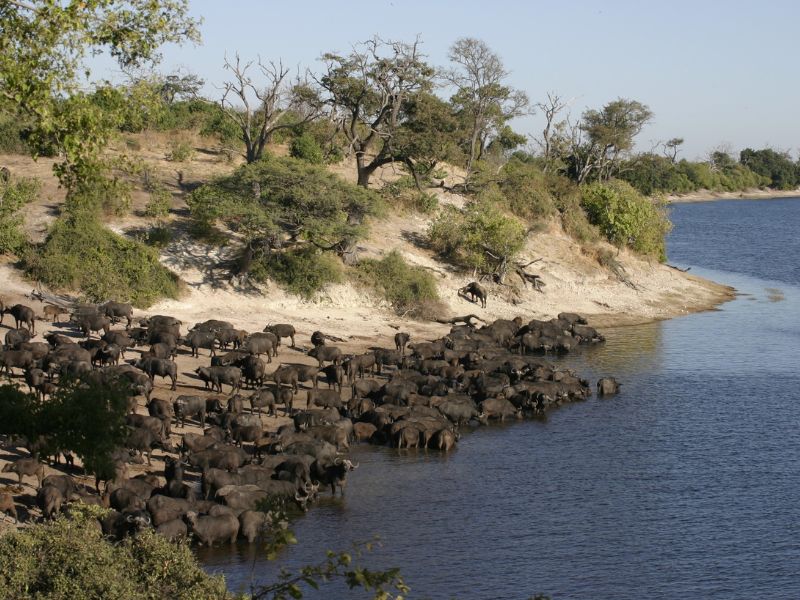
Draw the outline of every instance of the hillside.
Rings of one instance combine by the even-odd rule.
[[[535,262],[527,269],[541,276],[545,285],[542,292],[520,286],[520,279],[509,278],[509,286],[489,284],[488,308],[482,309],[459,296],[457,290],[472,280],[471,274],[459,272],[426,249],[424,239],[429,216],[404,212],[390,212],[386,218],[371,224],[370,237],[360,243],[361,256],[381,256],[396,248],[409,263],[424,267],[435,274],[440,294],[450,316],[473,313],[486,321],[500,317],[549,318],[565,310],[589,315],[594,325],[630,324],[667,318],[709,308],[730,297],[732,290],[654,262],[646,261],[608,245],[605,249],[620,265],[616,275],[598,263],[595,252],[588,254],[553,222],[530,234],[522,259]],[[423,338],[445,331],[447,325],[403,320],[382,302],[349,283],[333,285],[312,301],[304,301],[272,285],[261,288],[237,285],[224,270],[216,267],[225,255],[188,237],[184,188],[231,171],[238,163],[205,146],[202,138],[190,138],[195,151],[191,160],[181,163],[168,161],[170,139],[162,134],[144,133],[119,142],[116,152],[123,151],[173,193],[169,222],[174,240],[162,250],[161,261],[180,275],[186,286],[182,299],[157,302],[147,313],[173,314],[188,324],[211,317],[228,320],[245,329],[258,330],[268,322],[292,322],[305,334],[317,329],[368,340],[392,334],[400,326]],[[25,207],[25,227],[34,240],[41,240],[64,198],[45,158],[35,162],[24,156],[0,156],[0,164],[7,166],[15,176],[37,176],[45,183],[39,200]],[[107,221],[109,226],[120,234],[135,235],[151,223],[141,214],[148,197],[138,176],[130,180],[134,187],[131,215]],[[6,300],[14,301],[33,286],[8,262],[0,265]],[[463,197],[432,187],[441,204],[463,204]],[[387,168],[373,178],[376,184],[397,177],[399,170]],[[346,178],[354,178],[354,170],[343,164],[332,169]],[[183,172],[184,189],[178,185],[177,172]]]

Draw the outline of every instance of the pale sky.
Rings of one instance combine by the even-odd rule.
[[[446,66],[448,47],[459,37],[478,37],[500,55],[510,73],[509,84],[526,92],[535,103],[551,90],[574,100],[571,108],[575,117],[587,108],[598,108],[619,96],[648,104],[656,118],[639,136],[639,149],[647,150],[656,141],[682,136],[686,140],[681,157],[700,158],[723,142],[736,152],[743,148],[769,146],[797,154],[800,136],[797,28],[800,23],[800,3],[796,0],[741,0],[597,1],[427,0],[358,0],[320,1],[190,0],[192,14],[204,17],[202,46],[166,47],[161,71],[168,72],[180,66],[207,80],[206,95],[218,97],[216,87],[224,80],[223,56],[238,51],[243,58],[283,59],[284,63],[320,70],[319,56],[325,51],[347,51],[351,44],[375,36],[410,42],[419,33],[430,64]],[[535,116],[517,120],[513,128],[525,134],[539,132],[541,120]],[[95,74],[108,76],[101,68]]]

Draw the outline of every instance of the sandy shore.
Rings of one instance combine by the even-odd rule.
[[[794,197],[800,198],[800,188],[792,190],[754,189],[732,192],[717,192],[709,190],[700,190],[686,194],[678,195],[671,195],[666,198],[669,203],[707,202],[721,200],[732,200],[739,199],[744,200],[767,199]]]

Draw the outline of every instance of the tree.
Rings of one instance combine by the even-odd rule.
[[[754,172],[765,177],[769,178],[771,187],[778,189],[791,189],[797,186],[799,180],[797,167],[787,152],[778,152],[769,148],[758,150],[747,148],[740,152],[740,163]]]
[[[322,167],[298,159],[269,157],[252,164],[243,166],[231,175],[220,179],[193,192],[189,204],[194,220],[204,229],[219,220],[240,236],[244,244],[244,251],[239,266],[240,273],[246,274],[254,260],[280,261],[279,254],[289,251],[300,251],[302,246],[311,246],[343,255],[348,252],[353,244],[365,234],[364,217],[379,211],[378,198],[374,192],[347,183]]]
[[[100,113],[79,92],[81,79],[89,70],[84,60],[86,56],[106,51],[125,69],[159,61],[158,48],[165,43],[199,39],[196,21],[188,17],[188,0],[68,0],[64,2],[45,0],[2,0],[0,7],[0,103],[27,116],[32,122],[32,153],[45,142],[54,146],[63,160],[54,167],[63,185],[72,189],[81,180],[102,168],[101,152],[113,131],[114,119]]]
[[[232,73],[233,81],[224,82],[220,105],[229,119],[239,128],[245,147],[245,159],[249,164],[262,158],[266,145],[277,130],[295,128],[311,121],[320,115],[321,103],[310,86],[299,80],[292,82],[288,80],[289,70],[281,61],[265,63],[259,58],[255,64],[265,83],[256,83],[250,73],[255,62],[251,61],[243,63],[237,52],[234,62],[225,57],[225,69]]]
[[[468,138],[465,142],[468,157],[466,180],[469,180],[475,161],[479,160],[490,140],[491,135],[501,130],[508,120],[524,114],[529,102],[526,93],[502,84],[509,74],[504,67],[500,58],[483,41],[473,38],[461,38],[454,43],[449,52],[449,60],[457,66],[443,72],[443,78],[456,89],[451,101],[464,116],[468,129]]]
[[[676,161],[679,148],[684,142],[684,138],[673,138],[664,143],[664,153],[667,158],[674,164]]]
[[[356,160],[358,186],[367,187],[371,176],[379,167],[394,162],[406,162],[408,157],[397,147],[395,139],[402,122],[401,116],[407,103],[414,94],[430,89],[433,71],[424,61],[419,48],[421,43],[418,39],[411,43],[384,41],[377,37],[355,47],[348,55],[325,53],[322,58],[326,66],[319,83],[327,95],[326,102],[332,109],[334,118]]]
[[[62,382],[55,394],[45,403],[38,402],[34,395],[24,393],[13,385],[0,386],[0,432],[5,434],[22,435],[31,441],[41,438],[47,442],[48,449],[51,453],[59,449],[71,449],[81,460],[87,472],[113,472],[112,453],[122,445],[127,435],[125,417],[128,411],[128,398],[126,389],[119,383],[108,384],[74,379]]]
[[[607,104],[601,110],[589,110],[583,113],[581,120],[572,130],[571,142],[570,173],[579,184],[585,181],[591,176],[602,181],[608,179],[617,173],[622,158],[633,148],[634,139],[652,118],[653,114],[647,106],[637,101],[620,98]]]
[[[565,120],[558,121],[557,117],[568,107],[571,101],[565,100],[555,92],[548,92],[546,100],[536,103],[535,107],[540,110],[545,118],[545,124],[540,137],[533,138],[540,148],[544,164],[542,170],[546,173],[552,170],[556,170],[561,166],[558,162],[567,154],[566,133],[567,124]]]
[[[428,176],[442,160],[453,159],[460,154],[457,143],[458,121],[453,113],[450,105],[429,92],[418,92],[410,97],[404,106],[400,125],[393,141],[395,153],[406,165],[414,179],[419,190],[420,186],[419,176]]]

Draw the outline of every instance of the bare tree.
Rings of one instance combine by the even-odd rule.
[[[540,148],[544,162],[543,172],[548,172],[563,154],[566,138],[566,121],[556,121],[558,115],[571,104],[573,100],[565,100],[555,92],[548,92],[546,100],[535,103],[535,108],[539,109],[545,118],[545,125],[540,137],[531,136]]]
[[[492,129],[500,129],[509,119],[525,114],[529,101],[526,94],[503,84],[509,73],[504,67],[499,56],[490,49],[483,41],[473,38],[461,38],[454,43],[449,52],[449,59],[457,66],[442,73],[444,80],[455,88],[454,102],[469,117],[470,133],[466,179],[468,180],[476,160],[480,159]]]
[[[234,80],[223,83],[223,95],[219,103],[226,115],[239,127],[245,147],[245,157],[248,164],[261,159],[266,145],[275,131],[294,127],[311,121],[321,115],[321,104],[311,86],[297,78],[291,82],[288,78],[290,70],[280,61],[263,63],[260,58],[256,61],[242,62],[237,52],[233,61],[225,57],[225,69],[231,72]],[[251,70],[254,66],[264,82],[256,82],[251,74]]]

